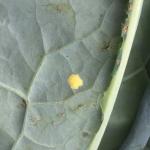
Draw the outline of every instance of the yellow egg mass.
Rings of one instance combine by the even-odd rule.
[[[77,89],[82,86],[83,86],[83,81],[78,74],[71,74],[68,78],[68,83],[71,89]]]

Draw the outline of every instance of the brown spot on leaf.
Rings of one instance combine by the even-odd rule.
[[[77,104],[77,108],[76,106],[73,111],[78,111],[81,107],[85,106],[83,104],[79,104],[78,106]]]
[[[120,61],[122,60],[118,59],[116,61],[117,66],[118,65],[120,65]]]
[[[104,41],[102,46],[101,47],[102,50],[107,50],[110,46],[110,41],[108,42]]]
[[[26,108],[27,103],[26,102],[24,99],[22,99],[21,106],[25,108]]]
[[[22,108],[20,107],[25,108],[26,108],[27,103],[23,98],[21,101],[17,106],[18,108]]]
[[[122,31],[123,33],[127,33],[128,29],[128,25],[126,24],[124,24],[122,28]]]
[[[128,11],[132,11],[133,7],[133,3],[129,3],[128,7]]]
[[[36,126],[41,119],[38,117],[33,117],[32,115],[31,119],[32,125]]]
[[[89,136],[89,133],[85,131],[83,133],[82,131],[82,136],[85,138]]]
[[[63,13],[61,12],[66,13],[68,13],[66,12],[72,11],[71,6],[67,4],[63,3],[55,4],[51,3],[47,5],[48,10],[53,11],[57,11],[59,13]]]
[[[57,116],[60,117],[64,117],[65,113],[64,115],[64,112],[60,112],[62,113],[58,113]]]
[[[56,10],[61,13],[62,12],[64,11],[64,5],[60,4],[61,5],[56,5]]]

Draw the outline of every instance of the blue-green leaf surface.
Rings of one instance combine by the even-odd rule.
[[[113,0],[23,0],[0,0],[0,117],[0,150],[54,150],[86,150],[91,142],[101,123],[102,119],[101,109],[99,106],[99,99],[108,85],[112,75],[112,71],[118,48],[120,42],[121,28],[121,23],[125,15],[125,10],[127,1]],[[79,74],[85,84],[78,90],[72,90],[67,83],[68,76],[74,73]]]

